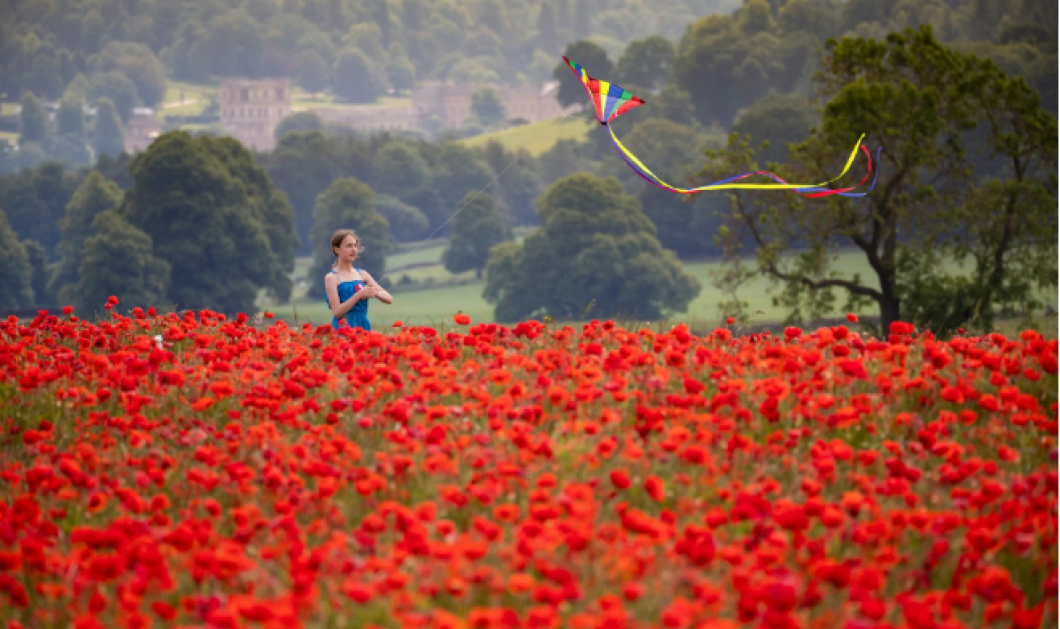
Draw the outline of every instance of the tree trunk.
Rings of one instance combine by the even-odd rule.
[[[481,268],[477,268],[476,271],[476,279],[481,280],[483,271]]]

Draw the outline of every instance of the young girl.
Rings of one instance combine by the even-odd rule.
[[[372,329],[367,316],[368,300],[374,297],[387,304],[393,304],[393,298],[387,291],[377,284],[368,272],[353,268],[352,264],[363,248],[354,230],[344,229],[335,232],[331,240],[332,252],[337,257],[332,271],[325,276],[325,287],[328,304],[333,314],[333,327],[338,331],[340,320],[345,319],[350,328]]]

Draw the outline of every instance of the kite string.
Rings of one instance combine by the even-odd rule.
[[[393,272],[401,268],[401,264],[406,260],[443,228],[475,199],[480,194],[499,179],[504,173],[522,159],[521,155],[515,157],[517,158],[502,170],[489,182],[470,197],[448,218],[429,235],[421,241],[410,251],[390,270],[385,273],[380,279],[384,279]]]

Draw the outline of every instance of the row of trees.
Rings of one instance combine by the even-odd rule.
[[[62,100],[52,122],[48,113],[37,98],[31,92],[25,92],[21,101],[17,150],[7,144],[6,140],[0,143],[0,173],[10,173],[33,167],[47,160],[57,161],[73,167],[83,166],[95,161],[101,155],[120,156],[124,151],[124,129],[113,102],[103,96],[95,102],[91,117],[87,117],[83,99],[70,97]]]
[[[25,203],[48,191],[22,190],[22,198],[4,198],[19,210],[14,231],[6,216],[0,226],[0,246],[7,252],[0,266],[0,308],[19,308],[47,302],[40,295],[50,296],[88,315],[101,307],[109,295],[119,295],[128,306],[175,305],[181,308],[210,308],[228,312],[251,311],[259,290],[264,289],[279,300],[289,299],[296,241],[290,206],[249,152],[233,139],[194,138],[183,132],[171,132],[163,136],[128,164],[131,188],[124,191],[98,171],[90,171],[77,186],[61,220],[58,242],[52,243],[57,259],[49,265],[47,250],[39,241],[17,233],[19,225],[31,235],[49,236],[47,229],[30,230],[31,223],[44,224],[48,216],[27,217]],[[49,163],[46,174],[29,183],[46,186],[46,176],[67,187],[76,176],[63,176],[60,166]],[[52,196],[63,197],[62,189],[51,191]]]
[[[312,93],[329,90],[352,101],[372,100],[384,89],[408,90],[416,78],[495,82],[539,81],[548,77],[555,56],[567,42],[593,35],[604,47],[616,52],[625,42],[657,32],[673,38],[697,16],[737,4],[734,0],[684,0],[669,3],[662,11],[646,0],[544,0],[539,3],[487,0],[470,4],[448,0],[405,0],[399,3],[376,0],[254,0],[232,3],[202,3],[195,0],[173,0],[162,4],[151,0],[32,0],[0,4],[0,92],[16,98],[25,89],[47,99],[59,99],[78,73],[91,79],[113,71],[133,83],[132,99],[152,107],[164,96],[165,75],[200,83],[217,76],[290,76]],[[118,92],[103,94],[123,109]]]

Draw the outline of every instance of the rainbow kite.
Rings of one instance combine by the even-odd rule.
[[[594,107],[597,119],[602,125],[607,127],[614,145],[625,162],[644,180],[659,188],[683,194],[690,194],[711,190],[735,189],[792,190],[808,198],[836,195],[851,197],[864,197],[868,192],[855,193],[851,192],[865,183],[873,173],[871,153],[861,144],[864,134],[859,139],[842,172],[831,180],[817,184],[790,184],[769,171],[749,172],[695,188],[679,188],[663,181],[649,169],[620,142],[609,124],[618,117],[635,107],[645,104],[644,100],[615,84],[593,78],[578,64],[563,56],[563,60],[578,77]],[[829,189],[824,187],[845,175],[853,163],[859,149],[868,157],[868,172],[858,185],[845,188]],[[780,183],[774,184],[731,183],[754,175],[765,175]],[[869,191],[874,188],[877,177],[873,175]]]

